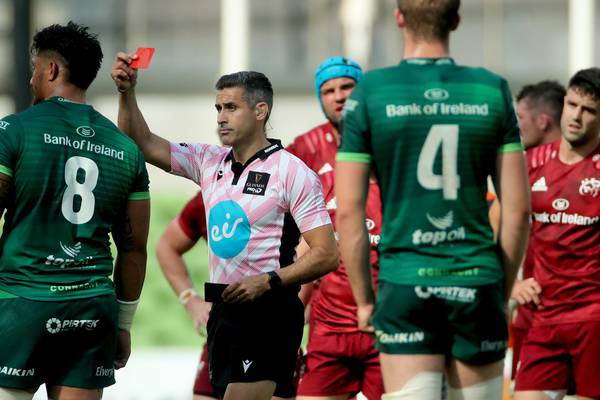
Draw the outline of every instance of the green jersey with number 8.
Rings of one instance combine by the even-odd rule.
[[[12,189],[7,206],[2,236],[0,240],[0,291],[35,300],[60,300],[91,297],[115,292],[111,277],[113,265],[109,237],[113,225],[123,221],[128,200],[149,200],[148,177],[143,156],[136,145],[111,122],[88,105],[71,102],[61,97],[53,97],[34,106],[19,114],[9,116],[0,121],[0,173],[12,177]]]
[[[423,285],[480,285],[494,283],[503,278],[503,271],[489,222],[486,198],[488,175],[494,176],[496,159],[499,152],[523,151],[510,91],[504,79],[484,69],[456,65],[451,58],[433,59],[406,59],[397,66],[371,71],[358,84],[344,108],[342,144],[337,156],[338,161],[372,163],[380,183],[383,208],[383,223],[380,245],[380,279],[398,284]]]

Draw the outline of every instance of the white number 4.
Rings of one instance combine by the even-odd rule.
[[[457,161],[459,125],[448,125],[440,124],[438,125],[432,125],[419,156],[417,170],[417,178],[420,185],[426,189],[433,190],[443,190],[443,197],[447,200],[456,200],[460,186],[460,177],[457,173]],[[434,164],[438,150],[441,147],[442,156],[442,175],[436,175],[433,170]]]

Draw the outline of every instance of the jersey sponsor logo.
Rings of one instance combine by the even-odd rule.
[[[535,181],[531,188],[531,191],[534,192],[547,191],[548,189],[546,182],[545,177],[542,177]]]
[[[81,242],[77,242],[75,245],[71,246],[67,246],[62,243],[63,242],[59,242],[61,249],[68,255],[72,257],[76,257],[79,253],[81,249]]]
[[[326,173],[331,172],[333,171],[333,167],[328,163],[325,163],[319,170],[317,174],[320,175],[322,175]]]
[[[419,104],[414,102],[409,104],[387,104],[385,107],[385,115],[389,118],[402,117],[442,115],[443,116],[489,116],[489,106],[487,103],[479,104],[470,104],[462,103],[450,104],[439,102],[428,104]]]
[[[103,144],[95,144],[85,139],[79,140],[74,140],[69,137],[52,135],[48,133],[43,134],[44,143],[48,144],[66,146],[78,150],[88,151],[96,154],[108,156],[120,160],[124,160],[124,150],[117,150]]]
[[[345,103],[343,108],[342,115],[343,116],[348,112],[354,112],[357,107],[358,107],[359,103],[357,100],[353,99],[347,99]]]
[[[375,221],[372,220],[366,217],[365,221],[368,232],[369,231],[368,235],[371,246],[377,246],[380,242],[380,235],[370,233],[371,230],[375,229],[376,225]]]
[[[6,130],[6,129],[10,124],[10,123],[6,121],[0,120],[0,129],[5,130]]]
[[[242,364],[244,372],[245,374],[249,368],[253,362],[254,361],[248,360],[242,360]]]
[[[466,239],[466,229],[462,226],[450,230],[446,230],[451,227],[454,222],[453,219],[453,212],[451,211],[441,217],[434,217],[427,213],[426,218],[432,225],[438,229],[437,231],[426,231],[419,229],[413,232],[412,237],[412,243],[415,245],[427,245],[436,246],[441,243],[458,241]]]
[[[387,333],[380,330],[376,330],[375,333],[378,341],[383,344],[393,343],[398,344],[418,343],[424,341],[425,335],[423,331],[412,332],[408,333],[403,332],[391,333]]]
[[[26,377],[27,376],[35,376],[35,368],[27,369],[16,368],[8,366],[0,366],[0,374],[8,376]]]
[[[433,296],[440,299],[465,303],[474,303],[477,293],[477,288],[469,288],[452,286],[444,287],[437,286],[433,287],[427,286],[415,286],[415,294],[422,299],[427,299]]]
[[[110,377],[114,376],[114,368],[110,367],[109,368],[105,368],[102,366],[98,366],[96,369],[95,376],[100,377]]]
[[[480,345],[480,350],[483,352],[494,352],[505,351],[505,350],[507,346],[507,340],[493,341],[483,340]]]
[[[45,265],[49,265],[56,266],[62,269],[72,267],[78,267],[95,268],[96,266],[92,256],[88,256],[82,259],[77,259],[76,257],[80,252],[82,247],[81,242],[77,242],[75,245],[71,246],[65,245],[59,241],[59,244],[63,252],[72,258],[57,257],[53,254],[48,255],[46,258]]]
[[[101,284],[98,282],[87,282],[82,284],[70,285],[53,285],[49,286],[50,292],[54,293],[71,292],[83,290],[87,290],[95,288]]]
[[[254,195],[264,196],[266,191],[267,186],[270,176],[270,174],[262,172],[249,171],[248,177],[244,186],[243,193]]]
[[[579,193],[582,195],[590,195],[595,198],[600,192],[600,180],[592,177],[593,178],[587,178],[582,180],[579,189]]]
[[[552,206],[555,210],[562,211],[563,211],[569,208],[570,204],[570,202],[566,199],[561,198],[557,198],[552,202]]]
[[[593,216],[595,217],[586,216],[575,213],[570,214],[563,212],[552,213],[544,212],[541,213],[535,212],[532,213],[534,221],[541,223],[549,223],[570,225],[587,226],[597,224],[600,220],[600,216]]]
[[[480,267],[475,267],[465,268],[454,270],[438,268],[426,267],[428,268],[419,268],[416,274],[420,277],[436,277],[457,276],[461,277],[474,276],[478,276],[480,272]]]
[[[337,202],[336,197],[333,197],[332,199],[327,202],[326,207],[327,210],[336,210],[337,208]]]
[[[249,220],[241,206],[231,200],[226,200],[217,204],[211,209],[209,217],[209,244],[212,251],[220,258],[229,259],[238,255],[247,245],[249,241],[251,232]]]
[[[52,334],[56,334],[60,332],[80,330],[84,330],[91,331],[97,328],[99,320],[61,320],[54,317],[47,320],[46,324],[46,328],[48,332]]]
[[[424,97],[429,100],[434,101],[439,101],[448,99],[450,97],[448,91],[444,89],[440,88],[431,88],[424,92]]]
[[[80,126],[76,129],[76,133],[81,136],[83,137],[90,138],[96,135],[94,129],[88,126]]]

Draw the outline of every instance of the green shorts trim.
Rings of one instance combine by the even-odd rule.
[[[380,352],[388,354],[439,354],[456,358],[468,364],[483,365],[503,359],[507,347],[508,329],[504,306],[502,283],[480,286],[428,286],[398,285],[383,281],[380,282],[375,312],[372,318],[376,336],[376,347]]]
[[[88,389],[98,389],[114,384],[114,363],[117,341],[117,320],[118,310],[115,295],[107,295],[90,298],[54,302],[29,300],[21,297],[0,299],[0,379],[0,387],[21,389],[36,388],[42,383]]]

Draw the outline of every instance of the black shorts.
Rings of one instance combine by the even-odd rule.
[[[295,388],[292,383],[296,364],[298,349],[302,339],[304,320],[304,309],[296,291],[290,290],[280,290],[275,292],[270,291],[254,302],[239,305],[213,304],[208,322],[208,348],[210,381],[216,391],[223,396],[229,383],[242,382],[255,382],[265,380],[270,380],[276,383],[275,397],[295,397]]]

